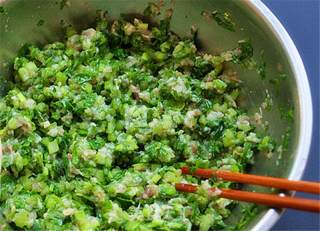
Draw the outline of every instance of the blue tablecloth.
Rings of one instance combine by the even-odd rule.
[[[320,76],[319,69],[319,18],[320,0],[263,0],[263,1],[279,19],[290,35],[298,49],[303,60],[307,72],[312,95],[314,114],[314,124],[313,137],[310,155],[303,180],[320,181],[320,176],[319,172],[320,164],[319,155],[320,157],[319,146],[319,108],[320,104],[319,99],[319,80]],[[317,214],[302,212],[290,210],[285,212],[285,213],[274,227],[273,230],[320,230],[320,216]],[[297,196],[301,196],[319,199],[319,197],[306,194],[298,193]]]

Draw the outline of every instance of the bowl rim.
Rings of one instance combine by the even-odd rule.
[[[311,93],[305,68],[299,53],[292,39],[284,27],[279,20],[261,0],[243,1],[250,8],[262,19],[277,38],[285,52],[293,72],[297,87],[300,123],[299,124],[299,133],[298,142],[295,155],[295,159],[287,179],[295,180],[299,180],[302,178],[307,162],[310,150],[312,135],[313,113]],[[284,210],[268,209],[266,213],[262,217],[252,228],[251,230],[259,231],[264,230],[270,230],[280,217]]]

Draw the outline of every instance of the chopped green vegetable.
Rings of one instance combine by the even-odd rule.
[[[294,107],[292,106],[288,106],[290,107],[279,107],[279,108],[281,119],[285,120],[289,122],[293,122],[294,118]]]
[[[278,95],[280,94],[281,86],[282,86],[284,82],[287,78],[288,77],[287,74],[280,74],[274,78],[269,80],[270,83],[274,85],[276,92],[277,96]]]
[[[45,21],[42,19],[41,19],[37,22],[37,26],[42,26],[43,25]]]
[[[60,0],[60,5],[59,3],[60,9],[61,11],[67,4],[67,0]]]
[[[251,164],[258,151],[270,153],[275,148],[271,136],[258,136],[248,116],[238,107],[237,100],[241,91],[225,68],[228,62],[240,63],[252,57],[253,50],[249,40],[239,41],[238,48],[212,56],[199,51],[192,40],[185,38],[180,38],[169,30],[172,9],[157,27],[137,19],[131,21],[119,20],[107,21],[102,16],[95,29],[89,28],[79,33],[69,26],[65,41],[48,44],[42,47],[25,46],[15,59],[13,68],[15,81],[5,97],[0,99],[0,132],[2,156],[1,160],[0,227],[9,230],[116,230],[138,231],[157,230],[180,231],[229,229],[224,222],[230,214],[230,209],[238,202],[210,197],[206,188],[222,186],[230,189],[236,185],[212,179],[206,181],[190,176],[181,175],[180,167],[187,165],[194,169],[200,167],[242,172]],[[198,193],[187,195],[176,190],[173,184],[185,181],[202,185]],[[233,31],[235,25],[228,14],[214,12],[213,16],[219,25]],[[150,3],[144,13],[149,16],[159,15],[162,1],[156,4]],[[69,2],[64,0],[60,4],[61,9]],[[37,25],[41,26],[44,22],[40,20]]]
[[[48,143],[47,146],[49,154],[51,154],[55,153],[59,151],[59,146],[56,140],[53,141]]]
[[[152,2],[148,3],[148,5],[144,11],[143,14],[146,16],[154,17],[160,14],[161,12],[161,8],[163,4],[163,1],[161,0],[159,1],[157,2],[159,3]]]
[[[217,24],[226,29],[233,32],[235,31],[236,24],[235,23],[232,19],[230,13],[226,12],[222,13],[216,10],[212,12],[213,19],[217,22]]]
[[[232,61],[235,63],[240,63],[245,60],[252,57],[253,55],[253,48],[250,40],[246,39],[244,40],[240,40],[238,43],[238,48],[234,49],[232,56]]]

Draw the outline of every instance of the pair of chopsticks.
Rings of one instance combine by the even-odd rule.
[[[275,188],[304,192],[316,194],[320,194],[320,183],[316,182],[297,181],[287,180],[288,179],[270,177],[231,172],[222,170],[202,169],[196,169],[195,171],[191,171],[188,167],[183,167],[181,170],[183,174],[189,174],[205,178],[217,177],[216,178],[234,182],[264,186]],[[228,199],[249,202],[276,208],[288,208],[313,212],[320,212],[320,201],[287,196],[283,194],[276,195],[244,191],[238,190],[210,188],[209,191],[220,197]],[[178,191],[193,193],[198,190],[198,186],[193,184],[177,183],[175,186]]]

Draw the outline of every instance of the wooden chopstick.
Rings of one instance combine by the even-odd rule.
[[[210,188],[209,190],[214,194],[220,197],[228,199],[241,201],[250,202],[262,205],[278,208],[289,208],[306,211],[315,212],[320,212],[320,201],[300,198],[295,197],[283,196],[268,194],[259,193],[243,191],[238,190],[224,189]],[[196,185],[180,183],[176,183],[175,186],[177,190],[182,192],[193,193],[198,190],[198,186]]]
[[[320,183],[315,182],[297,181],[288,180],[288,179],[254,175],[241,173],[236,173],[223,170],[201,169],[197,169],[194,171],[190,171],[189,167],[182,167],[181,170],[183,174],[189,174],[205,178],[217,177],[218,178],[229,181],[242,183],[249,184],[265,186],[282,189],[318,194],[320,194]]]

